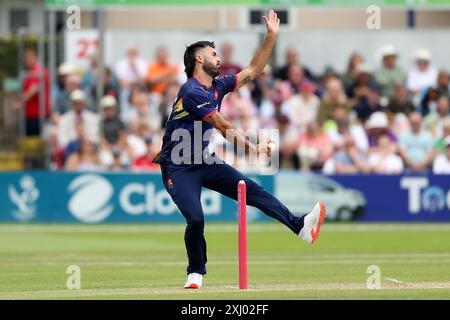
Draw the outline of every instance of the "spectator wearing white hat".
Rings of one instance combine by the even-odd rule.
[[[99,120],[98,115],[86,109],[86,95],[80,88],[75,90],[70,93],[71,109],[61,116],[58,126],[58,140],[60,147],[65,148],[69,142],[78,139],[77,129],[82,121],[85,137],[94,143],[99,143]]]
[[[57,72],[57,76],[56,83],[52,84],[52,101],[55,101],[57,97],[60,93],[64,91],[65,85],[65,80],[67,77],[71,75],[76,74],[76,67],[70,63],[66,62],[63,62],[58,68]]]
[[[100,122],[101,148],[100,146],[100,160],[103,165],[108,168],[117,168],[118,165],[125,167],[129,165],[133,156],[133,152],[127,143],[127,139],[128,135],[124,124],[118,115],[118,110],[117,101],[112,95],[107,95],[102,97],[99,104],[102,114],[102,118]]]
[[[58,68],[58,77],[61,79],[65,79],[63,78],[73,74],[76,74],[76,67],[72,64],[68,62],[63,62]]]
[[[418,112],[412,112],[409,116],[410,130],[402,134],[399,138],[399,152],[408,170],[414,172],[424,172],[428,170],[433,160],[433,150],[434,144],[433,139],[430,133],[422,129],[422,115]]]
[[[416,51],[415,58],[415,66],[408,72],[407,81],[407,87],[410,92],[414,95],[414,104],[418,107],[421,100],[427,89],[435,85],[438,72],[436,68],[431,65],[431,54],[429,50],[425,49],[420,49]]]
[[[450,135],[444,139],[444,144],[446,148],[446,152],[443,154],[438,155],[435,159],[433,163],[433,173],[436,174],[450,174]]]
[[[71,74],[65,77],[64,90],[60,92],[56,98],[52,111],[53,113],[52,117],[54,122],[58,123],[59,117],[71,109],[72,102],[71,101],[71,94],[76,90],[81,88],[80,83],[81,85],[81,77],[76,74]],[[95,110],[93,101],[89,96],[85,94],[84,99],[85,106],[88,110],[93,111]]]
[[[389,125],[389,121],[387,116],[384,112],[378,111],[373,113],[365,124],[367,132],[369,147],[372,150],[378,146],[378,141],[381,136],[386,135],[392,143],[393,147],[397,143],[397,138],[394,133],[390,130]]]
[[[119,143],[119,140],[123,144],[126,136],[126,132],[125,125],[118,116],[117,101],[113,96],[107,95],[102,97],[100,101],[100,107],[102,114],[102,118],[100,122],[100,132],[102,140],[102,144],[114,145]]]
[[[395,47],[391,45],[387,45],[382,48],[382,66],[376,71],[374,75],[376,81],[380,87],[381,95],[390,99],[394,96],[394,88],[398,85],[404,85],[406,81],[406,74],[403,69],[396,64],[398,55],[397,51]]]

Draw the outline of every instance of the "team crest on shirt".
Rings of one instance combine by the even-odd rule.
[[[168,178],[167,181],[168,188],[171,189],[173,186],[173,182],[171,178]]]
[[[218,93],[218,90],[214,90],[214,99],[217,100],[218,100],[218,95],[219,97]]]

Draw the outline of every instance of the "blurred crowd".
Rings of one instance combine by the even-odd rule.
[[[394,174],[406,172],[450,174],[450,124],[449,105],[450,87],[448,70],[438,70],[434,67],[431,53],[425,49],[417,50],[413,64],[406,71],[397,64],[398,52],[393,45],[381,47],[382,58],[378,67],[373,70],[366,64],[364,56],[355,52],[349,57],[346,73],[340,74],[329,65],[321,75],[314,74],[303,64],[296,47],[289,47],[285,53],[285,64],[273,68],[268,65],[262,75],[246,86],[228,95],[223,101],[221,113],[237,127],[244,129],[280,129],[280,168],[336,174],[363,173]],[[158,166],[151,161],[160,150],[165,124],[179,89],[186,79],[182,63],[172,61],[168,50],[163,47],[157,49],[154,58],[149,61],[140,55],[138,46],[131,46],[115,66],[106,66],[103,79],[98,79],[98,60],[96,55],[90,56],[90,66],[84,74],[79,74],[74,66],[64,62],[58,69],[58,86],[50,93],[51,99],[47,106],[48,119],[44,134],[48,147],[48,168],[56,170],[90,171],[103,170],[121,171],[125,170],[140,171],[159,170]],[[233,44],[225,43],[220,46],[221,74],[237,73],[244,67],[233,61]],[[230,159],[225,153],[234,153],[233,148],[215,133],[211,142],[223,158]],[[25,64],[30,71],[42,68],[32,49],[25,53]],[[37,134],[32,112],[27,112],[27,133]],[[31,109],[33,94],[24,92],[26,108]],[[97,100],[97,81],[103,81],[103,96]],[[231,161],[233,165],[240,167],[238,161]]]

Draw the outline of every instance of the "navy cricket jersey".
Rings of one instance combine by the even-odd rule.
[[[190,132],[190,155],[185,155],[182,150],[179,154],[180,157],[188,157],[192,165],[195,159],[202,159],[203,152],[207,151],[212,130],[213,126],[204,120],[215,112],[219,112],[222,101],[225,95],[235,89],[237,85],[237,77],[233,74],[221,77],[218,77],[213,80],[211,87],[204,86],[194,77],[189,78],[186,83],[182,85],[173,104],[171,113],[167,121],[161,152],[155,157],[154,162],[165,164],[172,164],[171,154],[174,147],[183,141],[184,137],[180,136],[176,141],[172,141],[172,134],[177,129],[184,129]],[[201,121],[202,132],[201,137],[195,137],[196,140],[201,139],[201,150],[195,150],[194,145],[194,125],[196,121],[197,128]],[[209,134],[205,135],[206,130]]]

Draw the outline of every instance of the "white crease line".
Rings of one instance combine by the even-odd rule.
[[[407,284],[404,282],[400,281],[396,279],[390,278],[384,278],[385,280],[400,284]]]
[[[15,299],[40,298],[47,298],[51,297],[62,298],[87,297],[104,296],[120,295],[124,296],[129,295],[165,295],[178,294],[183,295],[221,293],[234,293],[241,294],[259,292],[300,291],[298,292],[312,291],[349,290],[369,290],[365,283],[356,283],[352,282],[346,283],[317,283],[277,285],[251,286],[246,290],[240,290],[235,286],[214,286],[202,288],[202,290],[194,292],[182,289],[178,287],[148,288],[123,288],[101,289],[62,290],[37,290],[9,292],[0,292],[0,299]],[[381,290],[416,290],[439,289],[450,289],[450,282],[437,283],[437,282],[413,282],[401,287],[397,286],[383,286]],[[42,294],[39,296],[35,295]]]

